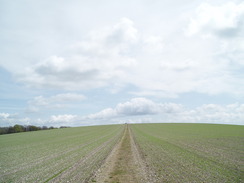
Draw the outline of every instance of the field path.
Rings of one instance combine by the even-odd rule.
[[[141,158],[140,154],[136,145],[135,144],[132,133],[128,124],[126,124],[123,136],[119,142],[115,147],[103,165],[94,177],[93,182],[104,183],[140,183],[151,182],[146,180],[148,180],[148,171],[146,171],[146,166]]]

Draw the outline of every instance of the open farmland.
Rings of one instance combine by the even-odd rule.
[[[14,134],[0,136],[0,182],[86,182],[99,167],[114,146],[121,137],[124,127],[121,125],[109,125],[107,126],[81,127],[77,128],[58,129],[34,132],[30,132]]]
[[[72,182],[123,183],[139,183],[186,182],[243,182],[244,178],[244,126],[203,124],[131,124],[127,125],[114,125],[72,128],[4,135],[0,136],[0,182]]]
[[[131,126],[134,137],[143,157],[143,158],[150,170],[154,172],[155,176],[154,181],[159,183],[164,182],[244,182],[244,126],[226,125],[202,124],[136,124]]]

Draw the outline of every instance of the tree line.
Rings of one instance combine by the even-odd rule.
[[[32,131],[47,130],[54,129],[56,128],[52,126],[50,127],[44,126],[40,127],[32,125],[21,125],[15,124],[17,125],[6,127],[0,127],[0,135],[7,134],[15,133],[26,132]],[[66,126],[62,126],[59,128],[67,128]]]

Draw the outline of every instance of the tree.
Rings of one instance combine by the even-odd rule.
[[[24,127],[20,125],[16,124],[17,125],[14,125],[13,129],[14,127],[14,131],[15,133],[22,132],[24,131]]]
[[[11,126],[8,128],[8,132],[6,133],[15,133],[14,127]]]
[[[49,128],[47,126],[43,126],[42,129],[43,130],[47,130]]]
[[[1,127],[0,130],[0,135],[5,134],[9,133],[8,132],[8,127]]]
[[[30,125],[29,127],[29,131],[36,131],[40,130],[40,127],[37,127],[33,125]]]

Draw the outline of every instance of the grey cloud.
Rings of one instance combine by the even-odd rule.
[[[56,68],[46,67],[40,66],[42,67],[39,67],[35,68],[34,72],[35,72],[41,76],[58,81],[66,82],[67,81],[76,81],[91,80],[97,78],[98,78],[99,72],[97,69],[92,69],[84,71],[79,71],[75,68],[69,68],[61,70],[56,70]]]
[[[143,98],[135,98],[128,102],[118,104],[115,109],[118,115],[143,115],[154,114],[158,113],[158,106],[154,103],[151,101],[147,99]]]
[[[65,56],[52,56],[36,64],[29,67],[24,71],[17,74],[18,80],[27,84],[28,85],[43,88],[47,87],[52,88],[59,88],[69,90],[89,89],[103,87],[109,85],[115,80],[118,82],[124,82],[120,80],[135,62],[135,59],[130,57],[126,54],[127,50],[130,46],[137,38],[137,31],[133,26],[133,22],[127,18],[123,18],[118,24],[107,29],[103,30],[93,31],[87,39],[73,45],[70,53]],[[107,44],[112,40],[113,45]],[[76,52],[72,52],[73,49]]]
[[[53,56],[47,60],[34,66],[29,68],[26,72],[18,75],[18,80],[27,84],[28,85],[33,86],[39,88],[47,88],[45,87],[54,88],[59,88],[68,90],[87,89],[93,88],[100,87],[105,84],[104,77],[96,66],[92,66],[90,63],[86,64],[82,60],[78,61],[74,59],[67,60],[61,57]]]
[[[167,103],[162,104],[160,103],[156,103],[148,99],[144,98],[134,98],[129,101],[123,103],[119,103],[115,108],[108,108],[101,111],[97,113],[87,116],[87,118],[92,119],[99,119],[110,118],[126,116],[135,116],[152,115],[168,113],[176,113],[181,112],[183,107],[181,104]]]
[[[162,36],[142,35],[135,27],[132,21],[127,18],[123,18],[117,24],[91,32],[86,38],[71,46],[71,51],[63,56],[52,56],[46,59],[37,64],[30,66],[26,70],[22,70],[16,76],[19,81],[31,87],[43,88],[60,89],[71,91],[90,90],[96,88],[109,88],[108,91],[118,91],[122,89],[115,86],[134,86],[135,90],[128,92],[143,96],[176,97],[181,93],[194,92],[198,92],[208,94],[231,93],[243,93],[243,84],[235,84],[242,81],[237,78],[236,71],[231,69],[233,64],[223,61],[222,58],[228,58],[228,55],[232,56],[232,61],[242,63],[242,58],[243,46],[237,42],[241,42],[239,38],[222,40],[218,38],[208,39],[197,37],[185,37],[185,35],[174,33],[167,38]],[[207,16],[207,21],[196,21],[189,27],[193,32],[202,34],[201,30],[207,23],[207,26],[216,26],[211,24],[211,17]],[[221,12],[226,10],[222,7],[216,7]],[[215,16],[214,22],[219,23]],[[205,15],[208,10],[204,9]],[[221,21],[225,26],[225,21]],[[225,27],[229,27],[228,23]],[[171,39],[173,35],[175,39]]]
[[[142,122],[152,122],[156,123],[161,122],[175,122],[182,123],[180,122],[189,123],[214,123],[239,124],[243,125],[244,115],[244,104],[237,103],[225,105],[213,104],[205,104],[192,109],[188,109],[181,104],[173,103],[156,103],[148,99],[144,98],[133,98],[132,100],[117,105],[113,108],[108,108],[96,113],[83,117],[83,121],[90,121],[95,120],[104,121],[120,121],[120,123],[129,122],[133,123]]]
[[[243,30],[244,24],[241,24],[241,25],[235,28],[229,28],[218,30],[215,31],[215,34],[221,37],[230,38],[234,37],[241,36],[241,33],[242,35],[244,28]],[[244,19],[244,16],[243,17]]]
[[[31,120],[31,124],[38,125],[51,125],[58,126],[62,125],[75,126],[79,126],[84,124],[89,125],[94,124],[102,124],[115,123],[115,124],[128,122],[133,123],[151,122],[155,123],[162,122],[169,122],[202,123],[217,123],[236,124],[243,125],[244,117],[244,104],[240,103],[236,103],[224,105],[216,104],[205,104],[192,109],[185,108],[182,104],[170,103],[156,103],[150,100],[143,98],[134,98],[127,102],[121,103],[113,108],[108,108],[96,113],[86,116],[80,116],[72,114],[68,114],[52,115],[47,119],[38,119],[22,118],[18,115],[6,113],[0,113],[0,120],[1,124],[6,126],[10,125],[14,125],[17,121],[23,124],[28,125]],[[149,110],[149,106],[151,107]]]

